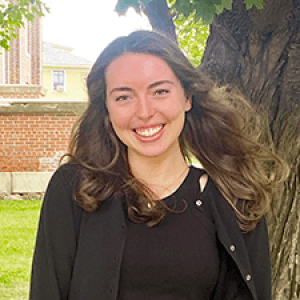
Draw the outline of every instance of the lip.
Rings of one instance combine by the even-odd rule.
[[[149,142],[153,142],[159,140],[164,133],[166,124],[158,124],[156,125],[155,125],[139,127],[133,130],[133,132],[136,138],[140,141],[145,143]],[[160,130],[156,133],[154,135],[148,136],[143,136],[139,134],[138,134],[136,130],[138,130],[140,131],[149,129],[154,128],[161,127],[159,126],[163,126],[161,130]]]

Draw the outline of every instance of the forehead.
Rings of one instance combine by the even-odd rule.
[[[121,56],[117,58],[107,67],[106,74],[107,85],[114,85],[130,83],[147,83],[150,81],[164,80],[168,79],[170,80],[179,81],[169,65],[161,58],[154,55],[149,54],[137,53],[126,53]]]

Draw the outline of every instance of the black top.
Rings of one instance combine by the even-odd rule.
[[[50,181],[43,203],[40,220],[33,263],[30,294],[29,300],[117,300],[120,283],[120,277],[125,245],[128,237],[126,217],[124,213],[122,196],[114,195],[102,203],[99,210],[92,212],[85,211],[77,205],[73,197],[78,185],[80,177],[80,167],[75,164],[65,164],[57,170]],[[197,206],[198,213],[195,212],[195,218],[201,217],[202,212],[214,223],[216,229],[217,243],[221,248],[220,255],[220,267],[217,282],[210,300],[271,300],[271,275],[267,228],[265,218],[260,222],[254,230],[248,233],[242,233],[239,227],[234,213],[231,207],[219,191],[210,177],[205,190],[201,196],[202,204]]]
[[[220,261],[216,238],[216,229],[212,222],[196,208],[195,195],[199,194],[199,177],[203,172],[192,167],[179,189],[164,200],[172,209],[176,203],[176,213],[170,211],[159,224],[152,228],[128,220],[128,230],[121,270],[119,295],[118,300],[131,300],[135,299],[152,300],[171,300],[175,299],[194,300],[209,300],[217,280]],[[186,204],[189,206],[182,212]]]

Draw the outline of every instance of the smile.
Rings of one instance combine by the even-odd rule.
[[[150,128],[138,129],[133,130],[138,134],[144,137],[150,137],[158,133],[164,126],[165,125],[161,125],[154,127]]]

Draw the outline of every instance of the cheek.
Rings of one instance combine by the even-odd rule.
[[[113,111],[109,112],[109,119],[112,124],[113,127],[116,128],[127,128],[129,124],[130,119],[127,114],[121,113],[117,111]]]
[[[177,102],[175,106],[174,103],[173,103],[164,109],[164,115],[167,119],[171,121],[178,118],[181,115],[185,113],[185,109],[182,104],[181,102]]]
[[[110,121],[115,128],[121,128],[121,129],[125,128],[129,126],[130,119],[132,118],[132,113],[130,107],[116,105],[109,100],[111,99],[108,99],[106,105],[107,105],[108,115]]]

